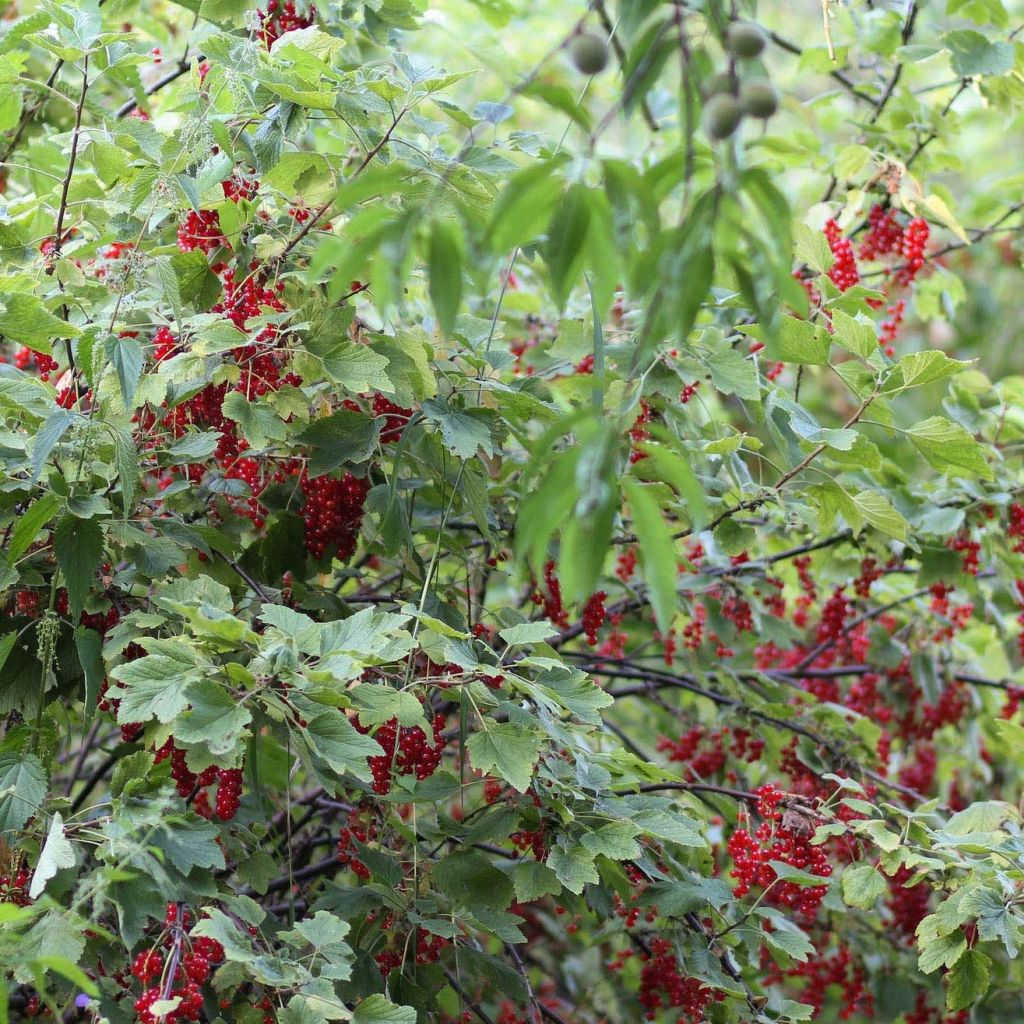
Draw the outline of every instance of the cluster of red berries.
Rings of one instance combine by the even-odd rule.
[[[339,839],[337,845],[338,860],[343,866],[348,867],[361,879],[369,879],[371,872],[352,852],[355,848],[355,841],[364,844],[374,839],[377,833],[375,825],[371,818],[365,816],[357,807],[349,815],[348,823],[339,830]]]
[[[1012,551],[1019,553],[1024,553],[1024,504],[1016,503],[1011,503],[1008,509],[1009,519],[1007,526],[1007,536],[1014,540]]]
[[[869,226],[862,240],[858,254],[861,259],[869,261],[876,260],[883,256],[898,252],[903,242],[904,232],[892,209],[875,204],[869,212],[868,217]]]
[[[852,244],[842,233],[840,226],[834,219],[828,219],[823,230],[835,260],[827,275],[840,291],[845,291],[861,281]]]
[[[222,821],[232,820],[239,809],[242,784],[242,769],[222,768],[215,765],[209,766],[197,774],[188,769],[187,752],[175,745],[174,738],[170,737],[154,754],[154,763],[158,764],[169,757],[171,768],[170,773],[178,794],[185,800],[194,795],[192,805],[197,814],[208,819],[212,818],[214,814]],[[210,809],[207,789],[216,783],[217,789],[214,808]]]
[[[372,407],[373,415],[384,420],[380,435],[380,441],[385,444],[399,440],[413,413],[412,409],[399,406],[382,394],[374,393]]]
[[[657,742],[657,750],[667,754],[670,762],[681,763],[687,766],[684,776],[688,781],[710,778],[725,766],[728,754],[739,760],[754,764],[760,759],[764,748],[764,740],[753,736],[747,729],[724,727],[715,731],[699,725],[688,730],[675,740],[662,735]]]
[[[543,605],[545,615],[552,624],[562,629],[569,629],[568,615],[563,604],[560,586],[555,570],[555,562],[551,560],[545,564],[543,572],[544,577],[545,591],[535,590],[532,599],[534,603]]]
[[[598,633],[605,621],[607,616],[605,605],[606,592],[598,591],[589,598],[583,608],[581,621],[588,644],[595,646],[598,641]]]
[[[680,393],[679,398],[681,404],[688,404],[696,394],[701,383],[699,379],[692,383],[684,386]]]
[[[770,862],[776,860],[826,880],[832,873],[832,867],[822,847],[812,845],[813,828],[799,815],[792,816],[799,823],[792,826],[785,823],[786,817],[779,808],[786,794],[770,784],[755,789],[758,799],[757,811],[763,820],[753,833],[746,829],[738,829],[730,836],[727,846],[735,864],[729,875],[738,881],[733,893],[738,897],[745,896],[755,885],[766,891],[766,901],[795,909],[808,918],[815,915],[827,891],[828,885],[802,886],[780,879]]]
[[[977,576],[980,566],[980,542],[973,540],[968,534],[962,533],[946,542],[950,550],[961,553],[963,559],[962,570],[966,575]]]
[[[930,234],[928,222],[921,218],[915,218],[908,224],[903,237],[901,247],[901,255],[903,259],[903,264],[898,270],[895,277],[897,285],[906,286],[912,283],[924,265],[925,260],[924,253]]]
[[[22,867],[12,876],[8,874],[0,875],[0,904],[11,904],[21,907],[28,906],[31,901],[27,892],[27,887],[29,883],[29,873],[26,867]]]
[[[220,247],[228,247],[228,242],[220,226],[218,211],[212,210],[189,211],[184,222],[178,229],[177,235],[179,248],[182,252],[201,251],[208,255]]]
[[[254,177],[243,175],[238,172],[233,172],[229,178],[221,182],[224,198],[237,202],[243,199],[250,200],[255,197],[259,187],[259,181]]]
[[[659,1008],[672,1008],[674,1012],[678,1010],[677,1024],[698,1024],[706,1019],[704,1012],[715,993],[698,979],[680,974],[678,961],[670,941],[659,937],[650,941],[650,952],[641,955],[643,961],[638,998],[645,1011],[646,1020],[655,1020]]]
[[[354,553],[363,516],[365,499],[369,490],[369,481],[346,472],[341,478],[323,476],[303,479],[301,486],[305,499],[302,514],[305,526],[305,545],[311,556],[318,561],[330,553],[344,562]]]
[[[147,986],[133,1004],[141,1024],[173,1024],[200,1019],[204,1001],[201,986],[207,982],[214,966],[224,961],[224,949],[217,940],[203,936],[192,936],[186,933],[190,916],[187,910],[179,916],[177,904],[169,904],[165,921],[167,933],[164,943],[171,952],[167,957],[156,947],[140,952],[132,963],[132,973],[142,986]],[[159,1014],[153,1012],[154,1003],[177,999],[177,1006],[172,1010]]]
[[[58,362],[47,354],[35,351],[22,345],[16,352],[14,358],[14,364],[18,370],[27,370],[33,362],[43,382],[49,382],[50,374],[58,369]]]
[[[380,726],[373,736],[383,749],[384,754],[368,758],[368,762],[373,778],[373,792],[383,796],[391,792],[393,775],[412,776],[421,781],[433,775],[440,763],[447,742],[443,734],[445,723],[444,715],[437,713],[433,720],[433,736],[429,740],[420,726],[399,727],[397,719],[392,719]],[[358,730],[365,734],[371,731],[356,718],[353,723]]]
[[[783,977],[804,980],[804,985],[800,993],[800,1001],[814,1007],[813,1017],[820,1016],[830,989],[838,989],[841,1001],[837,1016],[839,1020],[848,1020],[859,1015],[868,1020],[875,1019],[874,996],[865,986],[866,974],[862,965],[854,961],[849,949],[842,947],[831,956],[815,956],[783,972],[778,969],[765,950],[761,955],[766,974],[766,984],[778,984]]]
[[[927,1000],[927,993],[923,990],[918,990],[916,997],[914,1010],[904,1015],[905,1024],[966,1024],[970,1018],[970,1012],[965,1010],[946,1015],[941,1008],[929,1008]]]
[[[309,27],[313,24],[316,14],[316,7],[311,4],[306,4],[299,0],[298,8],[295,0],[268,0],[266,9],[259,11],[260,26],[258,32],[259,37],[269,49],[276,40],[287,32]],[[305,13],[299,12],[305,7]]]
[[[640,399],[640,410],[629,432],[632,445],[629,461],[635,463],[645,458],[647,454],[639,449],[639,445],[650,438],[650,433],[646,425],[652,421],[653,414],[649,404],[646,399]]]

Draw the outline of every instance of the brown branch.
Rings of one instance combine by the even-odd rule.
[[[144,96],[148,98],[188,73],[194,63],[200,63],[206,58],[202,55],[198,55],[190,61],[183,57],[174,69],[152,83],[144,91]],[[115,112],[115,116],[120,119],[131,113],[138,105],[137,100],[133,99],[122,104]]]
[[[837,81],[857,99],[869,104],[874,107],[878,106],[879,101],[858,89],[856,84],[841,70],[836,69],[829,72],[830,77]],[[796,44],[782,37],[777,33],[773,31],[768,33],[769,37],[773,43],[782,49],[796,56],[802,55],[803,49]]]

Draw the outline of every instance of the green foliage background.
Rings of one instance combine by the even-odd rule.
[[[515,0],[378,0],[326,3],[281,37],[243,0],[16,2],[0,21],[0,526],[4,537],[0,665],[0,1019],[174,1020],[185,1012],[175,968],[203,936],[221,948],[192,1019],[286,1024],[655,1020],[985,1022],[1021,1016],[1021,827],[1022,381],[1018,365],[1024,5],[1008,0],[850,0],[843,4],[649,0],[528,6]],[[714,143],[705,107],[719,73],[772,80],[781,108]],[[608,69],[581,76],[567,51],[581,31],[611,39]],[[722,42],[738,18],[764,26],[764,55],[736,61]],[[758,829],[764,871],[737,893],[737,839]],[[390,727],[441,759],[417,777],[386,744]],[[151,948],[167,959],[148,1010],[130,964]],[[902,241],[878,259],[859,249],[888,210]],[[345,520],[320,552],[313,525],[319,513]],[[859,253],[859,281],[843,282],[841,236]],[[905,241],[910,224],[927,225],[922,267]],[[236,772],[243,788],[237,815],[219,804]],[[825,851],[830,874],[809,871],[811,850]]]

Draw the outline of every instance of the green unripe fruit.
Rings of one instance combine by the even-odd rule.
[[[747,59],[754,58],[760,55],[766,46],[766,37],[762,29],[756,24],[749,22],[734,22],[728,26],[725,38],[725,44],[728,51],[737,57]]]
[[[606,40],[599,34],[592,32],[585,32],[575,36],[569,43],[569,53],[578,71],[588,76],[598,74],[607,67],[609,59],[609,50]]]
[[[752,117],[760,119],[768,119],[777,111],[779,103],[778,95],[771,82],[763,78],[745,81],[740,90],[739,100],[743,112]]]
[[[727,94],[718,94],[709,98],[704,107],[704,124],[706,132],[712,140],[721,141],[731,136],[737,128],[742,118],[742,109],[735,98]]]
[[[711,76],[704,84],[704,92],[706,96],[711,96],[721,94],[725,94],[736,95],[736,81],[734,77],[726,72],[720,72]]]

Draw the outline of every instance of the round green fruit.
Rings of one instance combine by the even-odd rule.
[[[609,59],[609,49],[606,40],[599,34],[592,32],[586,32],[575,36],[569,44],[569,52],[575,66],[579,72],[588,76],[598,74],[607,67]]]
[[[779,102],[778,95],[771,82],[763,78],[745,81],[740,90],[739,102],[744,114],[760,119],[767,119],[774,115],[778,108]]]
[[[737,85],[735,77],[727,72],[719,72],[708,78],[704,84],[704,92],[706,96],[711,96],[721,94],[726,94],[735,95],[737,90]]]
[[[706,132],[712,140],[721,141],[731,136],[736,130],[742,118],[743,114],[741,107],[733,96],[726,94],[718,94],[709,98],[704,107],[704,124]]]
[[[728,51],[738,58],[750,59],[759,56],[764,49],[767,41],[765,34],[759,26],[750,22],[734,22],[727,27],[725,39],[725,44]]]

